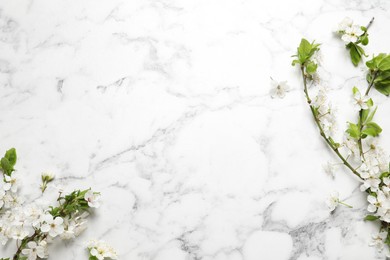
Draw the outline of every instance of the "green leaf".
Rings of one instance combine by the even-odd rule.
[[[374,63],[374,59],[372,59],[366,62],[366,66],[371,70],[375,70],[376,68],[376,64]],[[368,80],[368,79],[366,80],[370,82],[372,80]],[[370,74],[367,75],[367,76],[368,77]]]
[[[314,43],[314,41],[311,43],[305,39],[303,38],[300,43],[299,47],[297,49],[297,55],[293,55],[299,59],[293,60],[292,65],[300,64],[302,65],[306,63],[317,50],[319,50],[319,48],[320,44],[318,44]]]
[[[363,55],[366,56],[364,49],[360,46],[356,44],[355,45],[355,46],[360,55],[363,56]]]
[[[380,218],[377,216],[371,215],[367,215],[364,219],[364,220],[369,221],[375,221],[376,220]]]
[[[384,172],[380,175],[380,179],[382,179],[389,176],[390,174],[389,172]]]
[[[356,93],[360,93],[359,89],[355,86],[354,86],[352,90],[352,91],[355,96]]]
[[[381,127],[375,123],[374,122],[370,122],[365,125],[365,129],[362,131],[362,135],[364,134],[368,136],[372,136],[375,137],[379,135],[382,131]]]
[[[378,69],[381,71],[385,71],[390,69],[390,55],[385,55],[380,61],[378,64]]]
[[[14,148],[10,148],[12,149],[7,150],[4,157],[8,159],[9,162],[12,167],[15,166],[17,159],[16,149]]]
[[[306,71],[307,73],[312,75],[313,74],[316,72],[318,65],[311,61],[306,65]]]
[[[367,123],[371,122],[377,110],[377,107],[372,111],[371,112],[365,121],[365,123]]]
[[[13,170],[13,168],[10,163],[8,159],[4,157],[3,157],[0,162],[2,169],[6,175],[11,175],[11,174]]]
[[[361,115],[360,119],[361,118],[360,120],[361,124],[365,125],[364,124],[366,121],[368,117],[369,113],[369,109],[363,109],[365,110],[361,110]]]
[[[390,84],[386,85],[380,84],[382,83],[377,83],[376,85],[375,83],[375,88],[381,93],[387,96],[389,96],[390,94]]]
[[[373,100],[371,98],[365,103],[367,104],[370,109],[374,104]]]
[[[336,143],[331,136],[330,138],[329,136],[329,140],[333,147],[336,148],[340,148],[341,144],[340,146],[340,143]]]
[[[350,55],[352,63],[356,66],[358,65],[361,60],[361,56],[362,56],[360,53],[357,48],[357,45],[352,43],[348,45],[350,49]]]
[[[374,83],[379,83],[386,84],[390,83],[390,71],[382,71],[384,72],[380,72],[377,76],[374,81]]]
[[[348,123],[349,126],[347,130],[346,131],[352,138],[356,138],[356,139],[360,138],[361,135],[360,132],[358,125],[352,123]]]
[[[365,47],[369,42],[368,36],[366,33],[361,36],[360,37],[360,41]]]
[[[305,63],[309,57],[309,56],[311,49],[311,44],[307,40],[303,38],[300,43],[299,47],[298,48],[298,58],[301,64]]]
[[[292,66],[295,66],[296,64],[300,64],[300,61],[298,60],[293,60],[292,62]]]
[[[367,82],[370,83],[371,83],[373,77],[371,73],[368,73],[366,77]]]
[[[372,56],[374,57],[370,60],[366,62],[366,66],[371,70],[377,70],[379,69],[379,65],[382,61],[382,60],[388,56],[389,55],[383,54],[385,53],[381,53],[376,56]],[[382,66],[384,66],[383,64]]]

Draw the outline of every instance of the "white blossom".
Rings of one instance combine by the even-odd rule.
[[[41,245],[37,244],[35,241],[31,241],[27,243],[27,248],[26,248],[22,250],[22,254],[26,256],[28,260],[34,260],[38,258],[36,257],[44,258],[46,257],[45,250],[45,248]]]
[[[384,172],[390,171],[389,170],[389,158],[387,154],[384,150],[383,148],[378,145],[378,138],[370,137],[372,138],[366,138],[366,142],[365,146],[367,147],[367,150],[364,157],[367,164],[374,166],[379,168],[379,171]]]
[[[15,175],[14,173],[12,176],[4,175],[4,178],[5,182],[3,186],[3,189],[6,191],[10,191],[14,193],[18,192],[17,191],[17,184],[18,180]]]
[[[19,226],[15,225],[10,228],[10,235],[13,239],[17,240],[21,240],[28,236],[29,234],[29,233],[25,228],[24,230],[23,226]]]
[[[339,24],[336,30],[336,32],[341,33],[345,32],[345,30],[353,25],[353,20],[351,18],[347,17],[345,17]]]
[[[335,192],[332,192],[328,198],[327,197],[326,203],[330,212],[334,211],[338,205],[340,201],[339,198],[339,193],[337,191],[333,191]]]
[[[387,233],[386,231],[382,231],[377,234],[374,234],[373,233],[371,243],[370,241],[369,246],[375,247],[381,253],[385,246],[385,241],[387,237]]]
[[[353,42],[353,43],[357,42],[360,36],[364,33],[360,26],[356,25],[352,25],[352,26],[346,28],[344,33],[341,38],[344,42],[348,43]]]
[[[6,194],[6,192],[2,189],[0,189],[0,210],[4,205],[4,197]]]
[[[57,217],[53,219],[53,216],[49,214],[47,214],[43,216],[43,223],[40,228],[42,232],[47,233],[53,238],[63,233],[64,231],[63,220],[61,217]]]
[[[93,190],[88,190],[85,195],[84,198],[88,203],[88,206],[94,208],[98,208],[100,205],[100,194],[92,191]]]
[[[43,209],[35,205],[29,205],[25,208],[24,212],[26,215],[29,222],[33,227],[38,228],[40,228],[39,227],[41,223],[41,219],[44,215],[44,213]]]
[[[326,137],[328,137],[333,136],[337,129],[337,126],[335,118],[332,113],[327,114],[327,115],[320,117],[320,122],[324,133]]]
[[[338,26],[336,30],[337,33],[341,35],[341,39],[345,42],[348,43],[352,42],[354,43],[358,41],[360,36],[364,33],[364,32],[359,25],[354,25],[353,21],[350,18],[346,17]]]
[[[9,227],[2,218],[1,220],[0,218],[0,241],[2,245],[5,245],[10,237],[9,232]]]
[[[333,178],[334,178],[334,174],[336,170],[336,165],[334,163],[328,162],[327,163],[323,165],[323,170],[324,168],[325,173]]]
[[[360,174],[364,181],[360,188],[362,192],[368,189],[371,189],[371,191],[377,191],[380,183],[381,183],[380,176],[380,172],[376,171],[375,169],[371,169],[364,163],[362,163],[362,164],[359,169],[360,169],[361,173]]]
[[[71,219],[67,216],[64,220],[64,232],[60,235],[61,239],[63,239],[67,240],[72,239],[80,235],[86,228],[87,221],[85,218],[89,215],[87,214],[89,213],[85,212],[83,214],[76,216],[75,216]]]
[[[370,204],[368,206],[367,210],[372,213],[377,211],[377,209],[383,207],[387,200],[387,198],[383,192],[379,191],[378,191],[376,197],[368,194],[367,199]]]
[[[20,197],[13,193],[8,192],[4,195],[3,200],[5,209],[6,208],[15,208],[19,207],[22,203],[24,201]]]
[[[327,92],[327,88],[320,86],[318,92],[313,101],[313,105],[316,107],[320,107],[324,105],[326,105],[327,99],[328,101]]]
[[[45,172],[41,174],[41,177],[43,181],[48,181],[48,182],[52,181],[55,177],[55,174],[46,172]]]
[[[290,88],[287,83],[287,81],[284,81],[278,82],[272,79],[271,80],[271,88],[270,93],[272,98],[284,98],[286,94],[290,89]]]
[[[346,150],[346,152],[349,158],[355,160],[359,162],[361,161],[359,148],[356,140],[352,138],[346,133],[345,132],[344,139],[342,145]]]
[[[107,244],[103,241],[90,240],[88,244],[88,248],[90,252],[90,254],[100,260],[102,260],[106,258],[115,259],[117,259],[117,255],[113,248]]]
[[[361,94],[358,90],[353,96],[354,100],[354,102],[353,102],[355,110],[360,111],[358,110],[364,109],[368,109],[367,100],[368,102],[369,98],[367,95],[363,96]]]

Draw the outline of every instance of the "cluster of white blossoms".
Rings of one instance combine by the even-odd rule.
[[[117,259],[117,255],[113,248],[103,241],[102,240],[96,241],[98,240],[92,240],[88,243],[87,247],[91,256],[99,260],[102,260],[107,258],[110,259]]]
[[[57,216],[53,217],[49,209],[43,206],[39,206],[35,204],[27,205],[21,204],[22,200],[17,193],[18,188],[17,184],[18,182],[14,172],[11,176],[5,174],[0,183],[0,243],[5,246],[9,240],[16,240],[19,245],[23,241],[27,242],[21,250],[21,254],[29,260],[34,260],[40,258],[48,258],[48,252],[47,245],[53,242],[54,238],[58,237],[63,240],[73,239],[78,236],[81,232],[85,230],[87,221],[86,219],[89,215],[88,211],[83,211],[75,210],[63,217]],[[81,199],[89,207],[99,207],[100,194],[87,189]]]
[[[335,113],[336,112],[329,101],[328,100],[327,93],[327,89],[324,87],[319,87],[318,93],[313,101],[312,105],[316,108],[317,113],[317,118],[318,118],[324,133],[327,138],[333,135],[337,129],[337,127]]]
[[[364,32],[361,28],[361,26],[353,24],[353,20],[347,17],[338,25],[338,26],[336,30],[337,33],[341,35],[341,39],[345,42],[348,43],[352,42],[353,43],[358,42],[359,38]]]

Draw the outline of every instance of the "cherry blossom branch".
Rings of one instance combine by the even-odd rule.
[[[361,174],[355,169],[352,166],[344,157],[331,139],[330,137],[326,137],[326,136],[318,118],[314,107],[311,103],[312,102],[308,92],[307,83],[308,76],[305,73],[304,67],[305,66],[301,65],[301,72],[303,80],[304,90],[305,95],[307,102],[309,105],[312,115],[319,130],[321,135],[328,145],[336,154],[345,166],[350,169],[352,173],[362,180]]]

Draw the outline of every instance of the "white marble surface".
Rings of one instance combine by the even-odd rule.
[[[304,100],[298,71],[289,64],[302,36],[322,43],[324,84],[332,88],[334,103],[339,108],[340,132],[344,127],[343,122],[354,119],[350,104],[350,90],[353,85],[365,86],[362,69],[354,69],[342,44],[331,31],[346,15],[364,25],[374,16],[376,20],[370,30],[368,53],[389,52],[390,1],[324,1],[300,0],[246,1],[112,0],[108,1],[12,0],[0,2],[0,124],[1,154],[9,147],[16,147],[19,155],[18,173],[23,176],[23,193],[30,201],[39,197],[39,176],[42,171],[52,171],[58,176],[53,185],[67,189],[92,187],[103,194],[103,204],[90,221],[88,230],[73,243],[51,247],[51,258],[56,260],[87,259],[84,243],[91,238],[103,239],[115,247],[121,259],[185,260],[332,259],[382,259],[368,244],[371,232],[377,231],[377,225],[362,221],[366,205],[364,195],[358,189],[359,183],[341,167],[333,180],[322,171],[322,164],[336,160],[320,139]],[[373,99],[382,104],[376,115],[384,130],[381,140],[388,148],[390,143],[389,101],[375,94]],[[340,208],[330,215],[323,201],[332,190],[337,190],[354,209]],[[270,76],[277,80],[287,80],[292,89],[284,99],[270,99]],[[0,250],[0,256],[12,250],[12,245]],[[48,190],[54,197],[55,189],[52,185]]]

